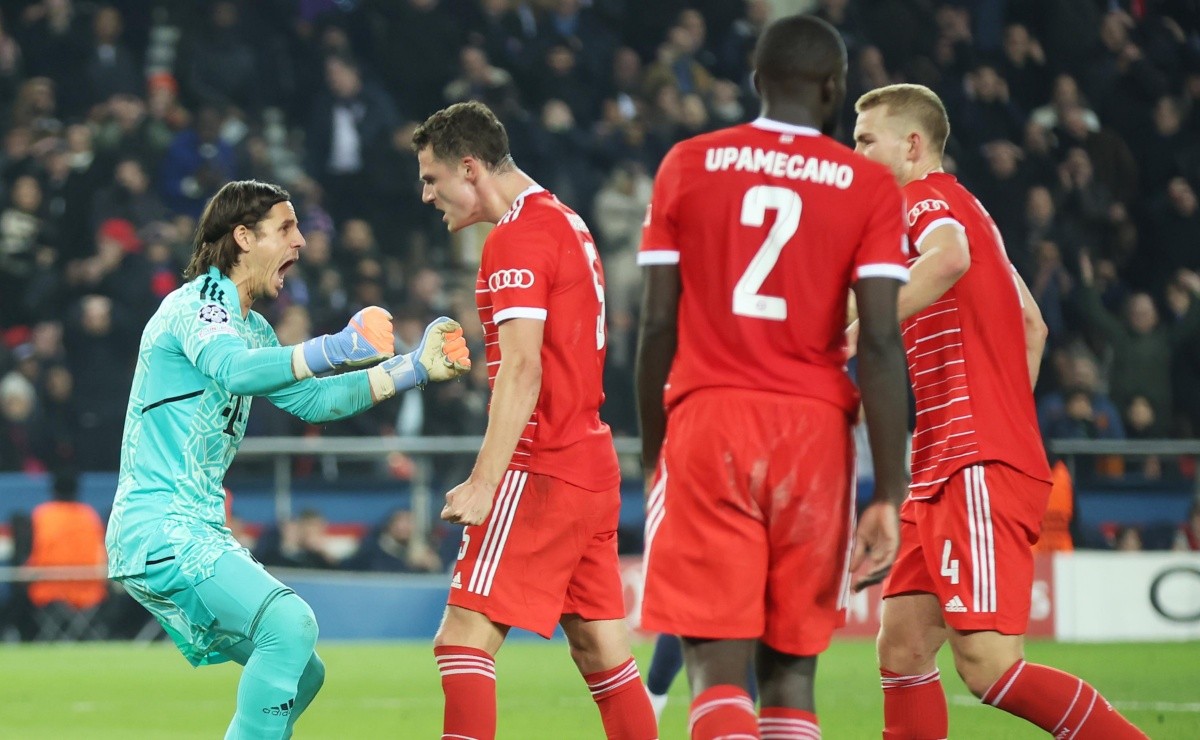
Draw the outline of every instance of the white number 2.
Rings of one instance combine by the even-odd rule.
[[[951,559],[951,551],[952,545],[950,539],[945,539],[942,557],[941,575],[950,579],[951,585],[957,585],[959,582],[959,559]]]
[[[602,285],[597,267],[598,263],[598,255],[594,245],[590,242],[584,241],[583,245],[588,261],[588,266],[591,271],[596,294],[600,306],[596,326],[596,349],[602,349],[605,345],[606,306],[604,290]]]
[[[783,297],[766,295],[758,293],[770,272],[775,266],[784,247],[798,229],[803,203],[797,193],[787,188],[760,185],[749,188],[743,199],[740,223],[749,227],[762,227],[767,210],[776,210],[778,214],[774,224],[733,290],[733,313],[742,316],[778,321],[787,320],[787,302]]]

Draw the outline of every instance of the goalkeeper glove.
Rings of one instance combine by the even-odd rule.
[[[308,340],[301,344],[301,355],[311,374],[320,374],[339,368],[369,365],[394,356],[394,340],[390,313],[384,309],[376,306],[370,306],[359,311],[352,318],[346,328],[336,334],[325,335]]]
[[[427,326],[420,341],[411,352],[390,359],[367,371],[375,400],[380,401],[414,387],[423,387],[430,381],[439,382],[459,377],[471,369],[471,360],[461,324],[447,317],[440,317]]]

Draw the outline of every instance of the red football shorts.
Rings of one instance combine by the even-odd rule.
[[[959,631],[989,630],[1009,635],[1022,635],[1027,631],[1034,571],[1032,547],[1038,539],[1051,485],[1026,475],[1003,463],[992,462],[968,466],[956,472],[932,499],[906,501],[901,508],[901,544],[897,559],[883,589],[884,598],[909,593],[931,593],[939,599],[946,624]]]
[[[527,629],[549,639],[563,614],[576,614],[587,620],[622,619],[625,613],[617,546],[620,499],[619,487],[603,492],[589,491],[548,476],[509,469],[497,492],[489,518],[482,524],[465,528],[447,603],[484,614],[498,624]]]
[[[707,639],[759,639],[778,651],[795,655],[816,655],[828,646],[832,632],[844,623],[853,514],[852,499],[853,442],[846,413],[826,401],[757,391],[721,389],[694,392],[671,410],[659,470],[647,505],[646,576],[641,625],[649,630]]]

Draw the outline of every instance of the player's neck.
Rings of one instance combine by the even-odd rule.
[[[491,176],[490,186],[484,197],[486,215],[490,222],[497,223],[511,208],[519,195],[532,186],[536,185],[535,181],[520,169],[515,167]]]
[[[795,126],[811,128],[821,130],[822,126],[807,106],[782,104],[778,103],[771,105],[764,103],[761,109],[760,116],[777,122]]]
[[[238,291],[240,306],[243,318],[247,317],[255,298],[252,291],[250,275],[246,271],[239,269],[241,265],[235,265],[228,277],[230,281],[234,283]]]
[[[944,172],[942,164],[939,160],[938,162],[926,162],[915,164],[913,168],[905,179],[900,185],[903,186],[913,182],[921,180],[932,173],[940,173]]]

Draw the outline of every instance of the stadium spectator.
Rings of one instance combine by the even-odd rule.
[[[0,380],[0,471],[15,471],[27,473],[38,473],[46,471],[46,461],[42,458],[46,451],[44,436],[46,431],[37,414],[37,399],[34,385],[20,373],[10,372]]]
[[[1138,552],[1144,550],[1140,527],[1129,525],[1123,525],[1118,527],[1113,537],[1112,547],[1115,551],[1122,552]]]
[[[307,135],[309,168],[323,183],[329,212],[336,221],[354,217],[374,216],[373,200],[370,196],[370,172],[377,153],[389,145],[391,134],[398,122],[398,115],[394,104],[385,92],[364,77],[359,63],[348,57],[335,56],[325,59],[326,90],[313,103]]]
[[[1094,359],[1086,354],[1079,352],[1072,355],[1066,362],[1066,376],[1057,379],[1060,390],[1044,394],[1037,404],[1039,427],[1046,437],[1052,439],[1124,439],[1125,432],[1121,414],[1111,399],[1102,392],[1099,369]]]
[[[1073,536],[1071,531],[1074,515],[1074,488],[1069,468],[1061,458],[1051,466],[1051,489],[1046,510],[1042,519],[1039,538],[1033,547],[1033,553],[1070,552],[1074,550]]]
[[[255,558],[265,566],[316,569],[334,569],[340,566],[339,559],[332,553],[328,531],[328,521],[318,509],[306,508],[293,518],[280,522],[277,527],[264,534],[257,543],[254,553]]]
[[[1172,550],[1185,552],[1200,551],[1200,500],[1195,500],[1188,511],[1187,520],[1180,526],[1173,543]]]
[[[136,95],[142,92],[144,84],[138,62],[122,40],[123,22],[120,11],[114,6],[100,6],[92,16],[92,37],[83,71],[83,78],[87,97],[85,101],[88,107],[107,101],[116,94]]]
[[[343,568],[352,570],[405,573],[428,573],[441,571],[443,566],[434,548],[427,542],[416,536],[412,511],[401,509],[392,512],[381,524],[376,526],[363,540],[357,552],[341,564]]]
[[[101,570],[106,563],[104,544],[104,527],[96,510],[88,504],[78,501],[78,481],[74,472],[62,467],[54,476],[51,501],[39,505],[32,511],[32,549],[26,565],[37,567],[93,567],[97,569],[97,578],[67,580],[37,579],[28,586],[29,599],[34,608],[44,613],[39,620],[70,621],[77,616],[87,619],[107,597],[108,587]]]
[[[236,157],[232,146],[221,138],[222,115],[218,109],[206,105],[198,111],[194,125],[181,131],[174,136],[163,158],[159,176],[159,189],[164,201],[173,212],[185,214],[193,218],[198,218],[206,202],[222,184],[232,179],[236,171]]]

